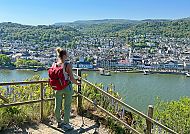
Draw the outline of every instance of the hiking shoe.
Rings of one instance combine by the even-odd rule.
[[[69,124],[63,124],[62,127],[65,131],[72,130],[75,128],[71,125]]]
[[[60,128],[62,128],[63,124],[64,123],[58,123],[57,127]]]
[[[60,128],[61,128],[64,123],[64,121],[65,120],[61,119],[61,122],[56,123],[58,124],[57,127]]]

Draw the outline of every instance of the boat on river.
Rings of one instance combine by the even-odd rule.
[[[103,68],[99,68],[99,71],[100,75],[104,75],[104,69]]]
[[[107,70],[104,72],[104,76],[111,76],[111,74],[109,70]]]
[[[186,77],[190,77],[190,73],[186,73]]]
[[[144,75],[149,75],[151,73],[149,71],[143,70]]]
[[[33,70],[35,72],[46,70],[47,69],[43,67],[39,67]]]
[[[107,76],[111,76],[111,74],[109,70],[106,70],[102,68],[99,69],[100,75]]]

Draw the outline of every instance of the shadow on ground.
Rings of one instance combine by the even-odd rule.
[[[69,131],[65,131],[61,129],[47,123],[44,123],[45,125],[55,130],[65,134],[76,134],[85,133],[89,131],[94,129],[94,131],[96,127],[97,129],[97,125],[95,124],[91,126],[84,125],[83,127],[81,126],[80,128],[76,129],[76,128],[73,130]]]
[[[45,121],[41,123],[24,123],[21,127],[15,126],[13,126],[7,129],[0,131],[0,134],[36,134],[45,133],[43,134],[48,133],[46,134],[52,133],[52,132],[57,134],[61,133],[68,134],[73,134],[88,133],[89,131],[93,132],[92,131],[96,132],[95,131],[97,127],[97,124],[95,123],[92,125],[91,126],[87,125],[80,126],[73,124],[73,125],[75,129],[70,131],[64,131],[63,129],[57,128],[55,124],[51,124],[53,123],[50,121]],[[32,132],[30,131],[32,128]],[[43,126],[43,130],[42,128]]]
[[[14,125],[14,126],[7,127],[9,128],[7,129],[4,130],[4,129],[0,131],[0,134],[30,134],[28,131],[29,127],[30,128],[37,130],[38,128],[38,123],[32,122],[33,123],[25,122],[27,123],[23,123],[20,127]]]

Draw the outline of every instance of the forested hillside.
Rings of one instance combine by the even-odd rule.
[[[73,27],[77,29],[83,33],[88,35],[103,36],[115,36],[117,32],[120,36],[130,36],[149,33],[170,37],[185,38],[190,38],[190,18],[183,18],[185,19],[171,20],[163,20],[165,19],[154,20],[150,19],[138,21],[132,20],[114,19],[98,20],[80,21],[76,21],[72,23],[58,23],[54,25],[65,25]]]
[[[127,34],[130,35],[144,34],[149,33],[160,35],[168,37],[188,38],[190,38],[190,19],[180,19],[182,20],[166,21],[154,21],[148,20],[150,21],[143,21],[145,22],[131,27],[122,31],[120,31],[120,34],[125,35]]]
[[[4,23],[0,23],[0,40],[14,40],[29,41],[35,43],[41,44],[44,42],[51,42],[53,43],[62,41],[66,41],[71,42],[74,38],[79,37],[88,36],[92,37],[97,36],[124,36],[124,37],[128,36],[132,36],[142,34],[150,33],[158,35],[170,37],[185,38],[190,38],[190,18],[184,18],[186,19],[172,20],[146,20],[138,21],[117,19],[109,20],[110,19],[104,20],[79,21],[71,23],[55,23],[57,24],[47,26],[43,25],[34,26],[17,24],[17,23],[6,22]]]
[[[28,41],[36,43],[47,42],[57,42],[65,40],[70,41],[75,37],[81,35],[81,33],[77,30],[71,27],[67,26],[52,26],[54,25],[47,26],[43,25],[35,26],[23,25],[15,23],[5,22],[7,23],[0,23],[0,39],[5,40],[17,40]]]

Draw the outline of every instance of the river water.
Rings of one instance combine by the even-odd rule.
[[[140,73],[121,73],[123,72],[114,73],[113,72],[111,76],[101,76],[98,72],[94,72],[90,71],[91,72],[84,72],[82,73],[87,73],[88,75],[87,79],[92,82],[97,83],[98,83],[102,82],[105,86],[105,87],[112,83],[114,84],[116,89],[123,98],[124,101],[130,105],[141,111],[146,112],[148,104],[154,104],[156,96],[161,98],[161,100],[166,100],[164,101],[171,100],[176,100],[183,96],[190,96],[190,78],[182,75],[162,74],[156,74],[144,75]],[[31,77],[35,75],[39,75],[42,77],[47,77],[47,71],[42,71],[36,72],[29,70],[0,70],[0,82],[8,82],[13,80],[16,81],[21,81]]]

